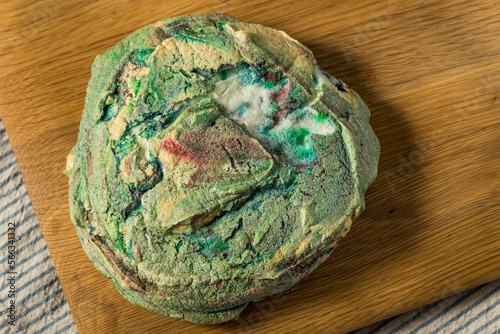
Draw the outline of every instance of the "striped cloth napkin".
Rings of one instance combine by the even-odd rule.
[[[77,333],[76,327],[58,278],[57,274],[27,192],[1,118],[0,119],[0,237],[2,241],[0,245],[0,253],[1,263],[0,267],[1,285],[0,301],[1,305],[0,312],[0,333],[28,333],[32,334],[47,333]]]
[[[37,219],[34,212],[19,169],[0,117],[0,234],[3,241],[0,245],[1,266],[0,271],[2,288],[0,296],[1,310],[0,333],[77,333],[76,327],[60,284]],[[434,334],[483,333],[487,334],[500,333],[500,280],[498,280],[389,319],[350,333],[353,334]]]

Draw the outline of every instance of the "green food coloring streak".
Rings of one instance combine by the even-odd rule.
[[[317,117],[317,121],[320,122],[322,122],[328,119],[329,118],[328,115],[323,114],[319,113],[318,113]]]
[[[132,57],[132,61],[138,65],[140,65],[145,64],[147,60],[151,54],[154,50],[155,49],[145,49],[139,48],[134,52]]]
[[[306,136],[310,134],[310,133],[307,129],[303,128],[300,128],[297,134],[296,139],[296,144],[299,145],[304,145]]]

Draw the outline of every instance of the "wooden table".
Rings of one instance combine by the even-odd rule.
[[[6,0],[1,3],[0,38],[0,110],[62,285],[80,333],[340,333],[355,329],[500,277],[500,150],[498,144],[500,137],[500,8],[496,1],[390,1],[361,0],[357,1],[144,1]],[[200,326],[159,315],[132,305],[118,294],[110,281],[99,274],[83,251],[68,214],[67,179],[62,173],[66,155],[75,143],[92,62],[95,57],[132,32],[158,19],[200,12],[224,12],[243,20],[261,23],[287,32],[310,48],[323,68],[346,82],[362,96],[372,111],[371,123],[380,140],[382,149],[378,178],[367,192],[367,208],[334,254],[291,293],[252,304],[236,321],[217,326]]]

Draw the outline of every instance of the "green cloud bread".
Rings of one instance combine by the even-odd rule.
[[[380,149],[378,141],[369,124],[370,112],[357,94],[341,82],[319,68],[310,50],[283,32],[257,24],[244,22],[224,14],[201,14],[162,20],[135,32],[95,59],[93,66],[77,143],[68,156],[70,214],[85,250],[99,271],[112,280],[119,292],[131,302],[162,314],[202,324],[215,324],[235,319],[249,303],[287,290],[327,259],[353,221],[364,209],[364,193],[376,176]]]

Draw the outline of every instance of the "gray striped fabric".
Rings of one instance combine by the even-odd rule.
[[[0,283],[1,287],[0,300],[1,305],[0,310],[0,333],[77,333],[76,327],[40,228],[39,223],[35,215],[13,152],[1,119],[0,117],[0,237],[2,241],[0,245]]]
[[[1,266],[0,270],[2,290],[0,295],[1,309],[0,333],[78,333],[75,324],[62,290],[38,222],[34,212],[2,122],[0,117],[0,236],[3,241],[0,245]],[[500,334],[500,280],[498,280],[442,300],[353,332],[351,334],[376,334],[395,333],[400,334],[473,333]],[[13,258],[15,262],[14,268],[9,268],[9,246],[16,246]],[[9,324],[11,301],[14,301],[15,308],[13,312],[15,316],[14,326]],[[9,243],[9,227],[15,224],[15,239]]]

